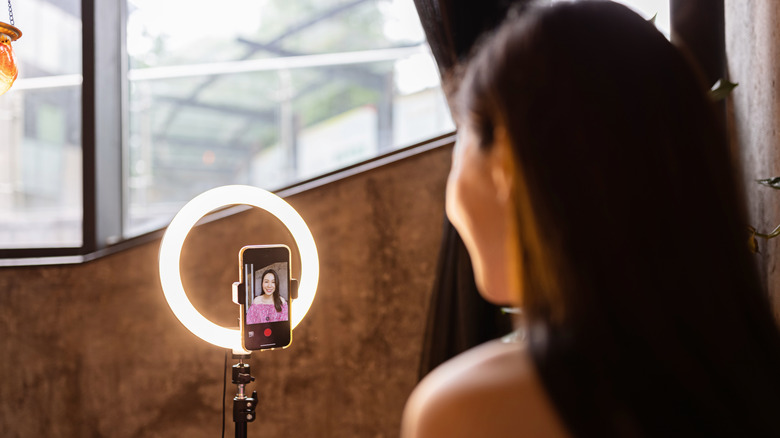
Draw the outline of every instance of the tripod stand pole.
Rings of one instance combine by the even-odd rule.
[[[247,438],[247,423],[254,421],[256,417],[255,410],[257,403],[257,392],[253,391],[251,397],[247,397],[245,393],[245,385],[255,380],[251,375],[250,365],[243,362],[243,359],[249,357],[249,355],[238,355],[239,363],[232,366],[232,383],[237,384],[237,393],[233,400],[233,420],[235,424],[235,438]]]

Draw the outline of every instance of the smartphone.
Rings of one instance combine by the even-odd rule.
[[[290,317],[291,297],[290,249],[285,245],[255,245],[242,247],[239,254],[239,265],[241,270],[244,298],[244,303],[241,308],[241,329],[243,346],[246,351],[287,348],[292,342],[292,333]]]

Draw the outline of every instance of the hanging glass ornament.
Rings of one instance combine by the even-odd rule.
[[[22,33],[18,28],[14,27],[14,19],[10,0],[8,0],[9,19],[10,24],[0,22],[0,95],[4,94],[12,86],[18,75],[18,70],[14,54],[11,43],[21,37]]]

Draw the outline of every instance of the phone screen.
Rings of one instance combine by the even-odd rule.
[[[241,266],[245,297],[245,304],[242,311],[242,337],[245,350],[261,350],[287,347],[291,344],[290,299],[290,249],[284,245],[248,246],[241,249],[239,258]]]

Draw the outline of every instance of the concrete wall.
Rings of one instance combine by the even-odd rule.
[[[448,146],[293,196],[288,200],[308,222],[318,245],[322,267],[318,294],[308,316],[295,331],[293,345],[287,350],[255,354],[249,361],[257,381],[248,387],[261,393],[257,421],[249,424],[249,437],[396,437],[406,397],[415,385],[424,326],[440,239],[445,181],[451,154]],[[197,339],[180,324],[166,304],[157,278],[158,241],[83,265],[0,269],[0,434],[4,437],[142,437],[167,436],[212,437],[220,435],[224,350]],[[238,280],[237,253],[243,244],[292,243],[283,226],[257,209],[195,228],[185,244],[182,262],[183,280],[193,303],[210,319],[225,326],[235,325],[238,311],[231,301],[230,284]],[[236,387],[227,381],[227,436],[233,436],[231,409]]]
[[[756,180],[780,175],[780,2],[773,0],[725,0],[726,41],[728,69],[731,81],[739,83],[730,100],[730,127],[736,147],[740,152],[750,211],[750,223],[760,231],[767,233],[780,223],[780,192],[757,184]],[[756,257],[765,279],[767,289],[774,300],[775,315],[780,319],[780,273],[777,268],[780,261],[780,237],[769,241],[759,240],[761,254]]]

